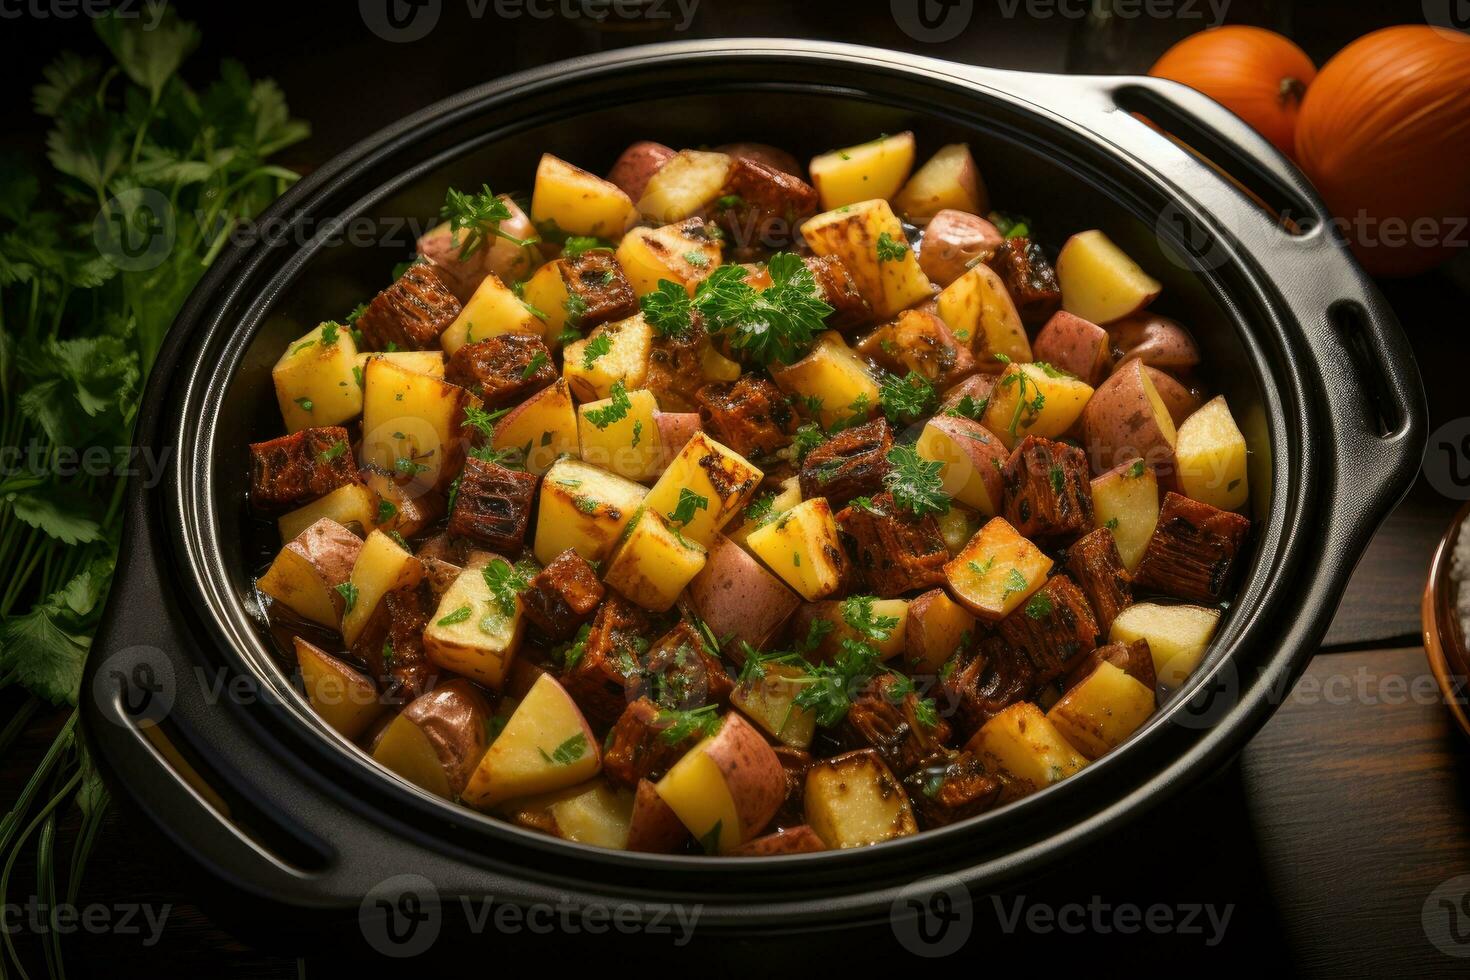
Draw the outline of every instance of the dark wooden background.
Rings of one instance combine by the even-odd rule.
[[[1465,974],[1470,961],[1450,956],[1431,942],[1425,927],[1447,914],[1429,899],[1437,885],[1470,872],[1470,776],[1465,745],[1433,691],[1421,645],[1418,605],[1430,553],[1459,502],[1441,495],[1422,478],[1375,539],[1354,577],[1326,641],[1293,694],[1233,764],[1162,809],[1120,829],[1115,837],[1019,892],[1028,901],[1230,905],[1231,919],[1218,946],[1205,935],[999,934],[990,902],[975,905],[975,934],[956,960],[970,968],[1025,962],[1039,970],[1072,959],[1108,973],[1145,968],[1168,957],[1178,969],[1285,968],[1304,975]],[[1058,71],[1077,64],[1078,24],[1075,18],[978,0],[969,29],[948,44],[921,44],[899,30],[886,4],[701,0],[690,32],[603,30],[584,18],[471,18],[464,0],[445,0],[438,29],[415,44],[386,44],[365,29],[356,4],[181,4],[204,29],[205,43],[190,69],[208,76],[225,55],[280,81],[296,114],[313,122],[314,137],[291,152],[293,165],[311,166],[408,111],[498,74],[601,48],[679,36],[777,35],[855,41],[1003,67]],[[81,902],[146,902],[171,906],[163,938],[153,947],[119,934],[73,936],[64,943],[71,974],[282,977],[336,972],[331,950],[317,951],[305,961],[255,951],[214,924],[168,855],[157,853],[124,818],[111,816],[91,864]],[[1464,381],[1467,273],[1456,269],[1383,285],[1415,346],[1429,395],[1432,427],[1470,414]],[[25,99],[45,63],[64,46],[92,50],[84,21],[28,15],[0,23],[0,76],[8,80],[3,113],[9,140],[33,145],[42,132]],[[1423,21],[1419,1],[1360,4],[1236,0],[1231,17],[1274,24],[1289,31],[1319,63],[1353,37],[1387,24]],[[778,968],[787,955],[813,965],[811,940],[753,943],[685,967],[723,975]],[[9,805],[51,737],[56,719],[37,719],[22,744],[0,763],[0,802]],[[1129,32],[1116,63],[1120,69],[1145,69],[1182,25],[1148,22]],[[891,935],[878,934],[863,949],[873,963],[907,957]],[[41,969],[35,938],[22,930],[12,936],[31,970]],[[34,870],[17,865],[10,893],[25,895]]]

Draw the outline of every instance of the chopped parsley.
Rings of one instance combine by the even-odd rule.
[[[645,320],[654,331],[663,336],[681,336],[689,331],[692,325],[692,301],[684,285],[665,279],[659,279],[656,288],[642,297],[640,303]]]
[[[1024,608],[1026,614],[1029,618],[1038,620],[1044,618],[1052,613],[1054,609],[1054,604],[1051,598],[1043,592],[1039,592],[1032,596]]]
[[[911,424],[928,415],[936,396],[933,384],[921,374],[911,370],[905,378],[890,377],[884,380],[880,388],[880,404],[885,415],[892,424],[901,426]]]
[[[611,352],[612,346],[611,338],[608,334],[604,333],[590,339],[582,350],[582,366],[584,370],[591,370],[597,360]]]
[[[686,487],[680,489],[679,497],[675,508],[668,516],[671,522],[677,523],[681,527],[686,526],[692,521],[699,510],[707,510],[709,502],[707,497],[696,493]]]
[[[379,525],[385,524],[394,518],[398,512],[397,506],[391,501],[384,499],[380,499],[378,503],[375,523]]]
[[[876,251],[879,262],[898,261],[902,260],[909,250],[907,243],[893,238],[888,232],[884,231],[879,234],[876,245]]]
[[[343,455],[347,449],[347,444],[342,440],[336,440],[326,449],[318,453],[317,459],[322,462],[328,462],[334,460]]]
[[[527,381],[543,366],[549,362],[545,351],[537,350],[522,370],[520,376],[520,381]]]
[[[521,571],[502,558],[497,557],[488,563],[482,570],[482,576],[492,598],[503,614],[509,617],[515,613],[517,595],[530,586],[528,582]]]
[[[703,738],[713,735],[718,729],[722,718],[717,714],[718,706],[713,703],[700,708],[689,710],[661,710],[656,718],[656,723],[669,726],[662,730],[659,736],[665,743],[675,745],[691,738]]]
[[[471,605],[465,604],[460,606],[442,618],[438,620],[436,625],[441,626],[451,626],[468,620],[472,613]]]
[[[487,185],[482,184],[481,192],[466,194],[453,188],[448,189],[440,216],[449,222],[452,246],[459,248],[458,258],[462,261],[484,246],[488,238],[499,237],[521,246],[533,244],[537,239],[519,239],[501,230],[500,223],[512,217],[508,204],[493,193]]]
[[[612,384],[608,404],[600,408],[584,411],[584,418],[598,429],[603,430],[613,423],[622,420],[631,409],[631,402],[628,396],[624,382],[620,379]]]
[[[939,461],[929,461],[920,457],[913,446],[899,444],[893,446],[887,456],[891,468],[883,479],[884,485],[892,494],[896,503],[919,517],[931,514],[944,514],[950,510],[950,497],[945,493],[940,473],[944,464]]]
[[[294,399],[296,405],[306,412],[312,412],[314,408],[314,402],[309,398],[302,397]]]
[[[590,251],[613,251],[612,243],[600,238],[588,236],[568,236],[563,244],[562,251],[562,256],[568,258],[574,258]]]
[[[549,754],[543,749],[537,748],[543,759],[552,764],[566,766],[583,758],[587,749],[587,740],[585,734],[579,732],[560,744]]]
[[[359,592],[356,585],[349,581],[340,584],[335,587],[335,591],[344,599],[344,614],[352,612],[358,598]]]

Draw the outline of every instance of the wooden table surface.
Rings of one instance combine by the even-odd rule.
[[[1465,974],[1470,953],[1470,880],[1451,881],[1470,872],[1470,775],[1466,742],[1453,729],[1430,679],[1420,641],[1418,603],[1430,553],[1459,502],[1441,495],[1424,475],[1377,535],[1355,575],[1324,644],[1289,698],[1234,763],[1165,807],[1121,828],[1113,838],[997,903],[982,895],[973,907],[975,934],[956,958],[964,963],[1054,963],[1058,957],[1135,969],[1140,949],[1150,958],[1184,954],[1255,969],[1284,963],[1303,975]],[[85,934],[66,940],[69,969],[118,976],[198,972],[217,977],[284,977],[332,972],[327,952],[302,962],[253,950],[212,923],[167,857],[148,848],[127,820],[111,815],[92,859],[80,902],[168,904],[167,923],[157,944],[145,945],[139,935]],[[329,112],[342,96],[314,90],[307,81],[351,61],[352,47],[314,49],[315,66],[267,52],[250,67],[279,76],[297,111],[319,123],[306,163],[416,106],[468,85],[464,57],[447,58],[418,72],[381,72],[391,80],[353,98],[374,108],[363,118]],[[1470,414],[1470,396],[1457,373],[1465,355],[1466,274],[1441,273],[1384,286],[1415,346],[1430,398],[1431,428]],[[1207,905],[1229,916],[1221,935],[1180,931],[1139,936],[1100,930],[1004,933],[1003,921],[1016,900],[1055,908],[1072,901],[1106,908]],[[1015,25],[998,24],[1010,40],[975,61],[1055,70],[1062,66],[1056,30],[1016,32]],[[12,800],[50,739],[56,720],[38,717],[21,744],[0,763],[0,804]],[[781,954],[789,942],[747,945],[699,966],[700,971],[734,975]],[[1331,5],[1320,27],[1321,56],[1375,23],[1356,25]],[[207,24],[204,60],[252,49],[260,33],[239,35]],[[547,60],[567,52],[537,35],[514,46],[519,65]],[[871,935],[872,961],[908,958],[893,935]],[[856,26],[840,34],[846,39],[901,47],[904,39]],[[40,961],[35,937],[22,930],[13,937],[34,976]],[[9,67],[34,79],[35,52],[18,52]],[[11,894],[25,894],[34,870],[16,866]],[[759,33],[743,22],[706,32]],[[791,955],[809,957],[812,946],[799,943]],[[808,22],[804,34],[832,36]]]

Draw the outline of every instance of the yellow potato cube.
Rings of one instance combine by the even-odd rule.
[[[367,537],[352,568],[341,625],[342,636],[349,647],[356,641],[383,597],[392,591],[415,586],[423,579],[424,565],[382,531],[374,530]]]
[[[559,791],[507,802],[499,808],[499,813],[512,822],[543,829],[561,838],[600,847],[622,850],[627,847],[634,803],[633,793],[626,789],[614,789],[600,776],[590,781]]]
[[[483,811],[511,799],[560,790],[585,782],[601,770],[599,743],[573,699],[548,672],[538,678],[480,761],[461,797],[465,803]]]
[[[916,833],[918,829],[908,796],[874,749],[864,749],[817,761],[808,770],[804,793],[804,813],[807,824],[831,849],[865,846]]]
[[[1081,415],[1093,393],[1093,389],[1079,380],[1043,364],[1012,364],[1003,373],[993,389],[982,421],[986,428],[998,437],[1009,449],[1028,435],[1055,439],[1067,432]]]
[[[749,503],[763,478],[763,473],[734,451],[710,438],[703,431],[696,431],[652,487],[645,501],[647,507],[668,520],[678,511],[683,490],[702,500],[704,506],[696,508],[691,519],[681,524],[680,530],[684,536],[707,547],[712,545],[718,532],[742,509]]]
[[[293,637],[297,659],[308,701],[316,712],[328,725],[348,739],[355,739],[362,735],[386,709],[372,680],[343,661],[299,637]]]
[[[1124,566],[1131,572],[1137,568],[1154,533],[1160,510],[1159,486],[1154,471],[1140,458],[1122,463],[1091,481],[1096,526],[1109,529],[1112,533]]]
[[[346,328],[334,323],[324,323],[290,344],[272,369],[272,377],[281,413],[289,434],[312,426],[331,426],[354,418],[362,412],[363,394],[353,370],[358,356],[351,334]]]
[[[982,372],[993,373],[1003,370],[1005,357],[1012,363],[1031,362],[1033,355],[1026,331],[1015,306],[998,274],[983,263],[969,270],[940,292],[937,301],[937,313],[957,339],[971,345],[978,366]]]
[[[621,417],[610,419],[611,410],[620,403],[618,399],[609,398],[583,404],[579,407],[578,426],[582,460],[632,480],[645,480],[656,476],[662,468],[663,452],[655,417],[657,401],[653,393],[647,390],[628,392]]]
[[[839,590],[843,581],[845,560],[833,515],[826,499],[819,497],[801,502],[772,522],[750,533],[747,539],[748,548],[789,585],[810,602],[824,598]]]
[[[496,449],[520,449],[524,451],[528,473],[544,474],[564,454],[579,455],[578,419],[567,382],[559,380],[512,409],[495,424],[492,446]]]
[[[566,328],[569,315],[568,305],[570,294],[564,277],[565,263],[559,259],[540,266],[522,288],[522,295],[525,304],[541,322],[541,332],[551,350],[556,351],[561,345],[561,335]]]
[[[576,459],[562,457],[546,472],[539,491],[537,524],[533,553],[543,566],[569,548],[573,548],[588,561],[601,561],[610,554],[627,524],[643,502],[647,491],[641,485]]]
[[[915,223],[923,224],[943,210],[952,209],[976,215],[983,214],[988,210],[988,197],[984,183],[967,143],[956,143],[943,146],[908,180],[893,202],[897,211]]]
[[[1008,801],[1028,795],[1060,781],[1084,768],[1089,762],[1061,734],[1034,703],[1020,702],[1006,708],[983,725],[965,747],[978,758],[988,771],[1000,777],[1003,783],[1002,799]]]
[[[983,526],[959,554],[945,565],[945,573],[954,597],[982,619],[998,621],[1020,606],[1038,589],[1044,585],[1053,561],[1002,518],[996,516]]]
[[[651,611],[662,612],[672,607],[686,586],[705,565],[706,549],[696,542],[674,534],[659,513],[645,507],[631,520],[625,539],[618,545],[604,574],[605,582],[631,601]]]
[[[461,432],[465,409],[471,397],[467,390],[430,376],[405,369],[394,362],[379,358],[370,360],[364,373],[364,402],[360,464],[397,474],[411,476],[414,488],[444,489],[459,472],[465,447]]]
[[[912,132],[904,132],[816,156],[810,162],[809,171],[823,208],[829,210],[876,198],[887,200],[895,196],[907,180],[915,159],[915,140]]]
[[[567,344],[564,354],[563,374],[575,397],[582,402],[610,397],[614,382],[622,381],[626,390],[641,388],[645,385],[654,332],[640,313],[626,319],[602,325],[595,329],[589,337]],[[603,353],[597,353],[602,344],[599,337],[605,337],[610,347]],[[589,348],[595,340],[598,345],[589,353]]]
[[[1056,273],[1062,296],[1062,308],[1096,324],[1105,325],[1142,309],[1162,291],[1162,284],[1148,274],[1100,230],[1090,230],[1075,234],[1068,239],[1058,254]]]
[[[443,594],[436,611],[423,632],[424,650],[429,659],[441,668],[469,678],[495,691],[501,690],[522,637],[524,622],[519,596],[513,596],[509,612],[491,590],[483,568],[464,570]],[[498,556],[490,562],[495,567],[509,570],[510,565]]]
[[[921,458],[942,463],[940,474],[944,490],[952,499],[989,517],[996,515],[1004,502],[1001,474],[1009,453],[1002,441],[979,423],[966,418],[939,415],[929,419],[914,447]]]
[[[337,587],[347,581],[362,546],[360,539],[346,528],[330,520],[323,519],[315,522],[283,547],[269,568],[256,582],[259,590],[305,618],[330,628],[336,628],[342,616],[345,598]]]
[[[1201,661],[1218,626],[1221,615],[1220,610],[1193,605],[1164,605],[1145,602],[1130,606],[1120,612],[1113,622],[1109,637],[1110,641],[1127,643],[1141,638],[1148,641],[1154,664],[1156,677],[1160,685],[1171,690],[1181,685]]]
[[[290,541],[318,521],[325,518],[352,529],[354,525],[359,534],[364,536],[376,526],[377,499],[375,494],[363,483],[350,483],[281,516],[277,522],[282,541]]]
[[[846,421],[857,413],[866,418],[869,411],[879,404],[879,386],[860,358],[834,330],[822,333],[808,354],[791,365],[772,368],[772,378],[782,390],[808,400],[816,399],[819,404],[817,414],[822,425],[828,428]]]
[[[1119,745],[1149,718],[1155,708],[1155,695],[1151,689],[1113,664],[1103,661],[1089,676],[1065,693],[1047,712],[1047,718],[1064,738],[1089,760],[1094,760]]]
[[[808,749],[815,735],[816,714],[808,709],[796,707],[793,702],[806,685],[802,680],[806,675],[802,669],[791,665],[765,664],[757,676],[752,676],[741,682],[730,695],[730,701],[770,735],[783,744],[800,749]]]
[[[792,476],[782,482],[780,491],[771,495],[771,504],[766,513],[773,518],[788,511],[802,501],[798,477]],[[748,535],[763,523],[747,519],[727,534],[729,538],[743,547],[747,545]]]
[[[614,184],[548,153],[542,155],[536,174],[531,207],[531,219],[543,234],[562,234],[617,239],[638,220],[638,212],[629,196]]]
[[[1176,469],[1183,493],[1187,496],[1223,510],[1237,510],[1245,505],[1249,495],[1246,444],[1223,396],[1217,396],[1189,416],[1178,429],[1175,447]]]
[[[802,224],[802,235],[817,256],[833,255],[843,261],[859,293],[871,304],[874,316],[880,320],[890,318],[904,309],[931,298],[933,286],[919,265],[913,249],[909,246],[901,223],[886,200],[864,200],[818,214]]]
[[[844,613],[850,600],[826,600],[810,604],[796,613],[794,636],[807,636],[811,621],[822,618],[833,625],[815,650],[815,657],[820,660],[831,660],[841,651],[843,640],[859,640],[867,643],[877,650],[884,661],[900,655],[906,648],[909,600],[900,598],[880,599],[872,600],[871,614],[875,623],[891,620],[892,626],[885,626],[886,636],[880,639],[862,635],[847,623]]]
[[[518,333],[543,337],[546,329],[544,322],[531,312],[523,301],[495,275],[490,274],[483,280],[463,307],[459,315],[440,337],[441,344],[446,354],[452,356],[461,346],[502,334]]]
[[[637,207],[645,219],[662,224],[681,221],[702,211],[719,196],[726,183],[732,160],[724,153],[685,149],[679,152],[661,166],[649,180]]]
[[[692,297],[698,284],[722,263],[722,248],[719,240],[710,236],[707,226],[696,220],[653,229],[636,227],[626,235],[618,246],[616,257],[635,292],[640,297],[656,290],[660,280],[668,280],[684,286]]]
[[[358,378],[365,377],[368,361],[375,359],[386,359],[407,370],[443,379],[445,371],[445,357],[441,351],[427,351],[403,351],[358,353],[356,360]]]

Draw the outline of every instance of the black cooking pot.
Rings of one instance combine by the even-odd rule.
[[[972,888],[990,888],[1036,870],[1227,761],[1261,725],[1316,648],[1368,537],[1411,482],[1423,449],[1425,408],[1410,349],[1378,293],[1350,259],[1305,180],[1256,134],[1211,101],[1175,84],[1144,78],[1067,77],[994,71],[863,47],[774,40],[681,43],[596,55],[516,75],[446,100],[353,147],[291,189],[262,219],[263,235],[225,250],[185,305],[155,366],[140,413],[138,442],[171,455],[160,485],[130,484],[120,565],[86,681],[85,731],[117,794],[143,812],[175,848],[232,890],[294,908],[351,911],[386,877],[411,871],[443,897],[496,895],[500,900],[703,904],[700,929],[719,932],[823,927],[883,917],[914,878],[948,873]],[[396,216],[433,216],[446,186],[522,187],[544,150],[598,170],[634,137],[684,146],[754,138],[805,153],[912,128],[925,146],[968,140],[996,203],[1029,216],[1051,250],[1067,232],[1099,226],[1166,285],[1160,308],[1190,325],[1204,350],[1211,383],[1227,395],[1250,444],[1255,529],[1246,573],[1206,661],[1127,745],[1052,789],[960,824],[856,851],[738,860],[610,852],[528,832],[437,799],[380,769],[314,717],[278,660],[252,585],[271,546],[246,508],[247,444],[280,431],[268,371],[286,342],[374,293],[412,245],[406,232],[376,245],[344,243],[338,232],[365,217],[386,233]]]

